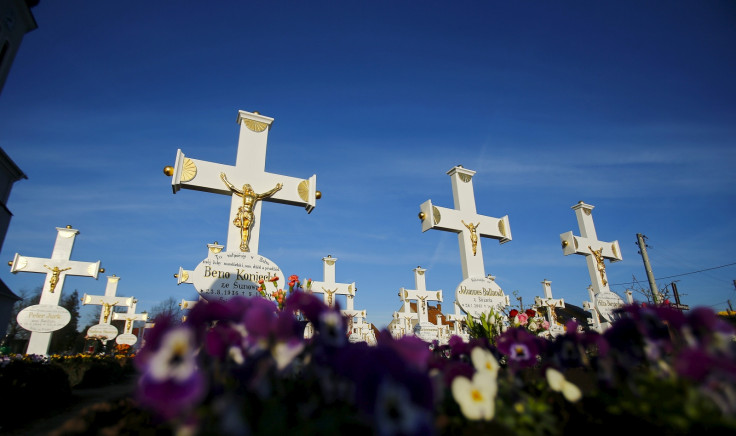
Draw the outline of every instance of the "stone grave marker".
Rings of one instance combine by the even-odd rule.
[[[508,304],[508,299],[495,281],[486,277],[480,237],[496,239],[502,244],[511,241],[511,234],[508,216],[497,218],[477,214],[472,181],[475,171],[456,166],[446,173],[451,177],[454,202],[454,209],[436,207],[429,199],[421,205],[419,216],[422,222],[422,232],[433,229],[457,233],[459,243],[463,276],[463,280],[456,289],[456,299],[462,310],[476,318],[482,313],[503,308]]]
[[[428,313],[428,301],[442,301],[442,290],[432,291],[426,289],[426,281],[425,272],[427,271],[419,266],[413,269],[415,278],[415,289],[406,289],[402,287],[400,291],[403,301],[407,304],[411,301],[416,301],[417,305],[417,310],[418,322],[413,328],[413,334],[428,342],[435,340],[439,340],[439,326],[429,322]]]
[[[80,232],[70,226],[63,228],[56,227],[57,237],[50,258],[42,258],[23,256],[16,253],[13,260],[8,263],[13,274],[20,272],[39,273],[46,274],[39,304],[27,308],[20,312],[17,319],[20,326],[31,332],[26,354],[47,355],[52,333],[69,323],[71,316],[67,310],[59,305],[66,275],[98,278],[99,273],[104,271],[100,266],[100,261],[94,262],[83,262],[70,260],[75,239]]]
[[[592,290],[595,297],[592,302],[606,323],[613,321],[613,311],[617,308],[623,306],[623,300],[617,295],[610,291],[606,274],[605,260],[607,259],[611,262],[616,262],[622,260],[621,252],[618,241],[604,242],[598,240],[592,216],[593,206],[581,202],[571,207],[575,212],[581,236],[575,236],[572,231],[567,232],[560,235],[561,242],[564,256],[575,254],[585,256],[591,281]]]
[[[163,169],[165,174],[172,177],[172,189],[175,194],[181,189],[189,189],[231,196],[231,210],[225,252],[216,252],[216,247],[211,247],[207,257],[193,270],[180,270],[177,275],[178,283],[192,283],[203,298],[210,300],[226,300],[235,296],[258,296],[258,280],[276,280],[279,289],[283,289],[284,277],[276,264],[258,253],[262,202],[267,201],[305,207],[308,213],[312,211],[321,195],[316,189],[316,175],[303,179],[265,172],[267,141],[268,135],[273,119],[254,112],[239,111],[237,121],[240,126],[240,132],[235,166],[190,158],[178,149],[174,166]]]
[[[539,297],[535,297],[535,305],[538,307],[546,307],[546,312],[545,317],[550,326],[549,330],[550,336],[554,337],[565,332],[564,327],[557,322],[557,316],[555,310],[558,308],[565,308],[564,299],[554,299],[552,295],[551,286],[551,281],[546,279],[541,282],[543,286],[544,298]]]
[[[459,336],[466,342],[468,342],[470,338],[468,332],[462,328],[462,323],[466,321],[467,315],[462,310],[459,304],[455,300],[454,304],[454,313],[449,314],[445,317],[449,321],[453,321],[453,325],[452,334]]]
[[[136,313],[137,300],[134,298],[126,313],[113,313],[112,316],[113,320],[124,320],[125,322],[123,333],[117,336],[115,339],[117,344],[134,345],[138,339],[132,332],[134,327],[134,323],[137,321],[147,322],[148,318],[148,314],[144,312],[142,313]]]
[[[310,285],[305,281],[303,288],[310,292],[323,294],[323,298],[326,305],[330,307],[335,307],[336,300],[335,295],[346,295],[350,304],[356,293],[356,289],[355,282],[349,283],[337,283],[335,280],[335,264],[338,259],[329,255],[322,259],[323,263],[323,281],[316,281],[312,280]]]
[[[111,324],[114,307],[129,307],[134,304],[134,297],[120,297],[116,295],[118,285],[120,277],[113,275],[108,277],[108,279],[104,295],[90,295],[85,293],[82,298],[82,305],[98,305],[102,306],[99,322],[98,324],[90,327],[87,332],[87,336],[97,338],[101,340],[105,343],[110,340],[115,339],[119,333],[116,327]]]

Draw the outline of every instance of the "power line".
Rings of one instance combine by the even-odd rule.
[[[736,265],[736,262],[731,263],[715,267],[708,268],[696,271],[685,273],[674,275],[661,277],[654,280],[658,280],[670,278],[699,273],[707,271],[721,268],[729,266]],[[634,282],[627,282],[623,283],[613,284],[610,286],[629,285],[634,284]]]

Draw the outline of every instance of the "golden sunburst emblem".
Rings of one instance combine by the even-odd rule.
[[[247,128],[252,131],[258,133],[262,132],[268,128],[268,124],[261,122],[249,119],[244,119],[244,122]]]
[[[309,198],[309,181],[307,180],[303,180],[299,183],[298,188],[298,194],[301,199],[306,202],[308,202]]]
[[[186,182],[190,181],[195,178],[197,173],[197,169],[196,165],[193,160],[189,158],[185,158],[183,162],[183,166],[180,181],[182,182]]]
[[[433,213],[434,223],[435,225],[440,223],[441,219],[441,214],[438,208],[434,206],[433,207]]]

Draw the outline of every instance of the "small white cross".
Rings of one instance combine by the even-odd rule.
[[[400,290],[400,298],[407,304],[412,300],[417,302],[417,311],[419,324],[428,323],[428,301],[442,301],[442,290],[432,291],[428,291],[426,288],[426,282],[425,275],[426,269],[419,267],[413,269],[415,276],[415,289],[406,289],[402,287]]]
[[[351,298],[355,296],[356,292],[355,282],[349,283],[337,283],[335,280],[335,264],[338,259],[329,255],[322,259],[323,263],[323,281],[312,281],[310,286],[305,281],[304,288],[313,293],[320,293],[324,294],[323,298],[326,305],[330,307],[335,307],[336,302],[335,295],[346,295],[348,299],[348,304],[352,304]]]
[[[132,297],[120,297],[116,296],[117,288],[120,277],[114,275],[109,276],[104,295],[89,295],[85,293],[82,298],[82,305],[100,305],[103,309],[100,314],[99,324],[111,324],[114,307],[129,307],[134,304],[135,299]]]

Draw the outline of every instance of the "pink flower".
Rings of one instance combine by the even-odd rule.
[[[520,313],[522,314],[518,314],[519,325],[523,326],[527,325],[529,316],[524,313]]]

